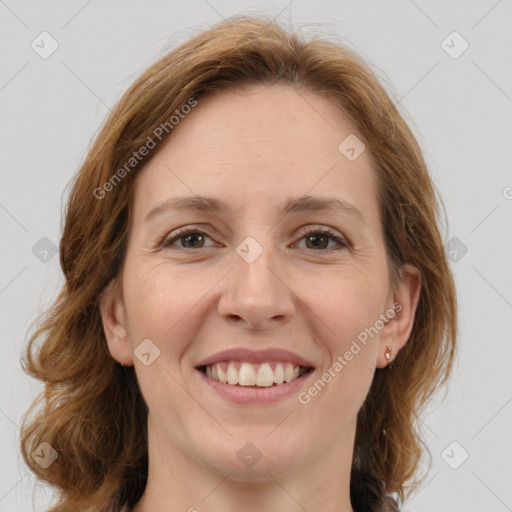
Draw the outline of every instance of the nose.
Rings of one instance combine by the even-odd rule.
[[[263,330],[273,329],[290,321],[295,311],[294,294],[290,287],[290,279],[277,263],[270,250],[265,249],[256,260],[249,263],[235,253],[234,258],[234,267],[227,275],[223,282],[223,288],[218,307],[219,315],[230,322],[235,322],[250,330]]]

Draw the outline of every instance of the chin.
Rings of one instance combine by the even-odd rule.
[[[229,475],[230,480],[242,482],[264,482],[280,475],[285,475],[296,469],[304,457],[303,448],[304,444],[297,443],[297,446],[292,446],[277,436],[271,441],[268,436],[270,430],[266,429],[265,433],[259,436],[255,434],[251,435],[234,436],[225,447],[218,446],[212,450],[212,446],[205,447],[203,460],[206,466],[216,473],[223,476]]]

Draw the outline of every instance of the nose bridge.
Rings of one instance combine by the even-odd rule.
[[[251,329],[262,328],[273,319],[287,320],[293,311],[293,302],[291,292],[283,282],[283,278],[279,274],[279,253],[272,245],[270,232],[262,233],[259,238],[265,237],[265,244],[258,242],[255,237],[247,236],[236,248],[233,257],[233,270],[228,274],[224,291],[219,303],[219,314],[225,317],[236,318],[240,321],[244,321]]]

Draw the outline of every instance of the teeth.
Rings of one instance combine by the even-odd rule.
[[[281,364],[277,364],[275,369],[274,372],[274,382],[278,384],[280,384],[284,382],[284,370],[282,365]]]
[[[293,380],[293,369],[292,365],[287,365],[284,372],[284,379],[287,383]]]
[[[275,384],[279,384],[291,382],[306,373],[306,368],[302,368],[289,363],[272,363],[266,362],[258,365],[254,365],[248,362],[238,363],[232,361],[207,366],[205,371],[206,376],[223,383],[227,383],[231,385],[269,387]]]
[[[240,368],[238,379],[238,383],[242,386],[249,386],[256,385],[257,381],[257,376],[253,366],[248,363],[243,363]],[[258,385],[260,385],[259,382],[259,377],[258,380]],[[259,371],[258,374],[259,376]]]
[[[259,368],[256,377],[256,385],[263,387],[268,387],[273,385],[274,378],[274,374],[269,364],[267,363],[262,363]]]
[[[233,363],[229,363],[228,369],[227,372],[227,382],[232,385],[238,384],[238,382],[239,378],[238,373]]]
[[[218,374],[218,380],[223,383],[227,383],[227,376],[225,372],[223,370],[220,365],[213,365],[217,368]]]

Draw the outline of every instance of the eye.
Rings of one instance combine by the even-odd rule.
[[[335,231],[329,228],[323,228],[319,229],[310,229],[303,234],[301,240],[306,239],[306,248],[318,251],[318,249],[328,249],[320,251],[329,253],[333,251],[337,251],[348,248],[348,243]],[[329,240],[332,240],[338,244],[338,247],[332,247],[328,248]]]
[[[171,238],[167,239],[164,243],[164,247],[174,246],[176,241],[184,243],[180,248],[186,249],[203,248],[205,238],[211,238],[203,232],[193,228],[187,227],[177,231]]]
[[[315,229],[310,229],[303,233],[301,238],[306,240],[306,248],[320,252],[328,253],[348,248],[348,243],[335,231],[329,228],[319,228]],[[216,244],[204,245],[205,239],[211,239],[207,234],[193,227],[186,227],[177,231],[169,238],[163,242],[163,247],[174,248],[176,247],[176,242],[179,242],[183,245],[177,247],[179,249],[199,249],[209,247]],[[328,247],[329,241],[333,240],[339,247]]]

